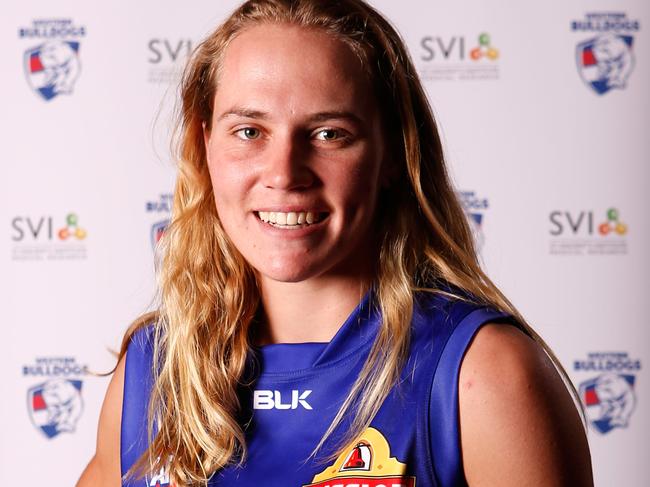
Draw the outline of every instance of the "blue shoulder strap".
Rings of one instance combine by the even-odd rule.
[[[146,327],[136,332],[131,339],[127,349],[124,383],[124,390],[122,406],[121,433],[121,472],[123,477],[148,447],[147,414],[150,394],[152,386],[152,364],[153,348],[152,327]],[[134,485],[127,481],[123,486]]]
[[[460,365],[468,347],[480,327],[488,322],[501,321],[512,321],[511,316],[489,308],[479,308],[471,311],[460,321],[452,332],[441,355],[433,380],[429,413],[430,419],[430,438],[435,476],[442,487],[467,486],[463,471],[460,440],[458,400],[458,384]]]

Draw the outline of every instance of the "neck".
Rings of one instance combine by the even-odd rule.
[[[258,331],[258,344],[281,343],[329,342],[358,304],[370,285],[370,280],[358,276],[344,278],[338,276],[293,283],[274,281],[264,277],[260,279],[261,298],[264,311],[264,319]]]

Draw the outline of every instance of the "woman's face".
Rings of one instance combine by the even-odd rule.
[[[323,277],[350,276],[370,267],[376,236],[371,234],[376,208],[377,196],[383,176],[384,142],[379,113],[371,86],[363,71],[359,60],[343,42],[321,31],[285,25],[263,24],[245,30],[232,41],[225,53],[216,92],[211,129],[205,133],[208,163],[218,214],[226,233],[243,256],[259,273],[262,278],[286,282],[294,282]]]

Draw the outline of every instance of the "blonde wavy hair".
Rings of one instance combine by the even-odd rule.
[[[383,323],[366,362],[351,391],[315,450],[319,450],[348,413],[355,417],[345,439],[355,438],[368,426],[398,378],[409,347],[409,332],[416,290],[444,293],[451,285],[476,302],[510,313],[544,348],[569,383],[567,376],[552,352],[480,268],[469,226],[446,171],[440,138],[428,101],[403,42],[391,24],[362,0],[248,0],[197,47],[186,68],[181,87],[181,109],[178,130],[178,171],[171,223],[161,241],[159,269],[160,306],[157,312],[140,317],[129,329],[122,344],[122,357],[134,332],[145,326],[153,326],[154,355],[153,360],[154,383],[149,406],[149,448],[127,474],[135,477],[165,467],[178,486],[203,485],[216,470],[245,459],[246,447],[243,428],[236,418],[241,409],[238,395],[250,350],[250,327],[260,302],[254,271],[229,240],[218,219],[206,159],[203,132],[210,125],[222,58],[230,42],[246,28],[263,23],[290,24],[324,31],[344,42],[355,53],[373,85],[383,118],[385,134],[389,134],[393,182],[380,206],[378,239],[380,243],[374,292]]]

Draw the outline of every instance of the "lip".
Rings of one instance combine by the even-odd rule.
[[[257,213],[261,211],[266,212],[281,212],[285,213],[292,212],[308,212],[308,211],[320,213],[330,213],[329,211],[321,206],[315,205],[280,205],[278,206],[272,206],[256,208],[253,211]]]
[[[288,207],[268,207],[272,209],[265,210],[267,209],[254,210],[251,214],[264,233],[274,237],[280,237],[284,239],[300,239],[321,231],[329,219],[331,213],[323,211],[322,213],[328,213],[323,219],[318,222],[303,226],[299,228],[279,228],[261,220],[256,212],[261,211],[276,211],[280,212],[301,211],[305,211],[304,208],[297,210],[293,209],[284,209]],[[319,211],[317,210],[308,210],[311,211]]]

